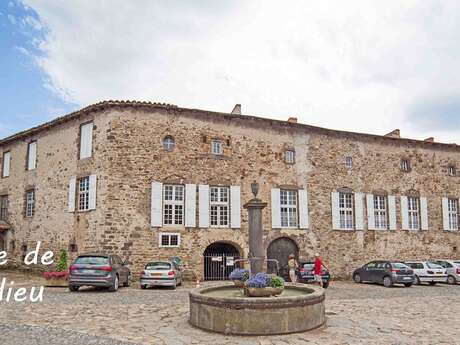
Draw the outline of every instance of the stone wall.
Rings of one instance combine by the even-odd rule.
[[[219,228],[150,227],[150,182],[155,181],[167,183],[222,185],[241,185],[241,205],[251,198],[250,185],[255,179],[260,185],[259,198],[269,203],[264,212],[265,246],[278,237],[289,237],[298,244],[301,257],[310,257],[319,250],[335,276],[346,276],[357,266],[376,258],[420,259],[431,257],[459,257],[460,234],[442,230],[441,198],[446,195],[460,197],[460,177],[447,176],[447,165],[460,162],[459,147],[426,144],[387,138],[324,130],[276,121],[176,108],[134,108],[122,106],[113,106],[103,110],[94,112],[36,134],[38,139],[38,164],[35,172],[25,172],[25,154],[28,138],[10,143],[0,149],[11,149],[13,161],[10,178],[0,179],[0,192],[9,193],[17,256],[22,242],[31,243],[40,239],[46,241],[46,245],[56,250],[75,240],[80,252],[95,250],[113,251],[130,260],[133,273],[138,273],[148,260],[169,258],[179,254],[188,271],[201,277],[203,273],[203,252],[208,245],[216,241],[224,241],[234,244],[245,257],[248,253],[247,212],[242,210],[242,229]],[[331,191],[344,186],[366,194],[378,189],[400,197],[412,188],[428,198],[429,231],[401,231],[400,206],[397,198],[397,231],[348,231],[332,230]],[[310,225],[309,230],[290,230],[271,229],[270,190],[280,186],[294,186],[308,189]],[[82,176],[89,173],[98,173],[97,210],[83,213],[67,213],[67,184],[72,175]],[[80,124],[94,117],[93,158],[78,161],[78,129]],[[27,185],[34,185],[37,190],[36,216],[30,222],[23,217],[24,192]],[[158,232],[181,232],[181,248],[159,248]],[[210,154],[211,138],[220,138],[226,144],[222,158]],[[161,140],[167,135],[174,136],[176,145],[173,151],[164,151]],[[296,163],[291,165],[284,163],[284,152],[288,147],[296,150]],[[401,157],[409,158],[413,170],[409,173],[400,172],[399,165]],[[353,169],[345,168],[345,156],[353,156]]]

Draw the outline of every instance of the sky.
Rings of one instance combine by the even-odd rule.
[[[0,0],[0,98],[2,102],[0,113],[0,137],[4,137],[102,100],[118,99],[173,103],[181,107],[230,112],[236,103],[242,103],[242,113],[284,120],[296,116],[299,122],[322,127],[383,135],[399,127],[402,137],[421,139],[434,136],[436,141],[460,144],[460,0],[385,1],[375,0],[332,1],[292,0],[285,2],[266,0],[181,0]]]

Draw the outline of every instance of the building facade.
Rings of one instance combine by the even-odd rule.
[[[347,276],[357,266],[376,258],[410,259],[459,257],[460,238],[459,221],[460,175],[457,171],[460,160],[460,145],[402,139],[397,131],[384,136],[337,131],[299,124],[293,119],[281,121],[237,114],[218,113],[153,103],[108,101],[96,104],[0,141],[2,176],[0,180],[0,249],[8,250],[10,260],[19,264],[23,255],[40,240],[45,250],[67,249],[72,256],[89,251],[114,252],[128,260],[134,273],[138,273],[147,261],[180,256],[189,278],[219,279],[227,276],[237,260],[248,256],[248,231],[247,212],[242,206],[252,198],[251,183],[258,182],[260,199],[268,203],[263,215],[264,241],[268,257],[279,260],[282,270],[290,252],[307,259],[319,251],[334,276]]]

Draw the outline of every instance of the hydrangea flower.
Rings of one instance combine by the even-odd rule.
[[[262,288],[269,287],[271,284],[271,279],[272,279],[270,275],[260,272],[262,273],[258,273],[254,276],[248,279],[246,283],[248,287],[255,288]]]
[[[246,281],[249,277],[249,271],[246,269],[235,268],[231,273],[229,277],[231,280],[235,280]]]

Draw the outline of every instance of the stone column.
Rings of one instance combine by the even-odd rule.
[[[248,210],[249,238],[249,253],[248,257],[250,262],[251,274],[254,275],[264,270],[265,254],[263,243],[263,232],[262,211],[268,204],[257,198],[258,186],[254,181],[251,185],[254,198],[247,202],[243,207]]]

